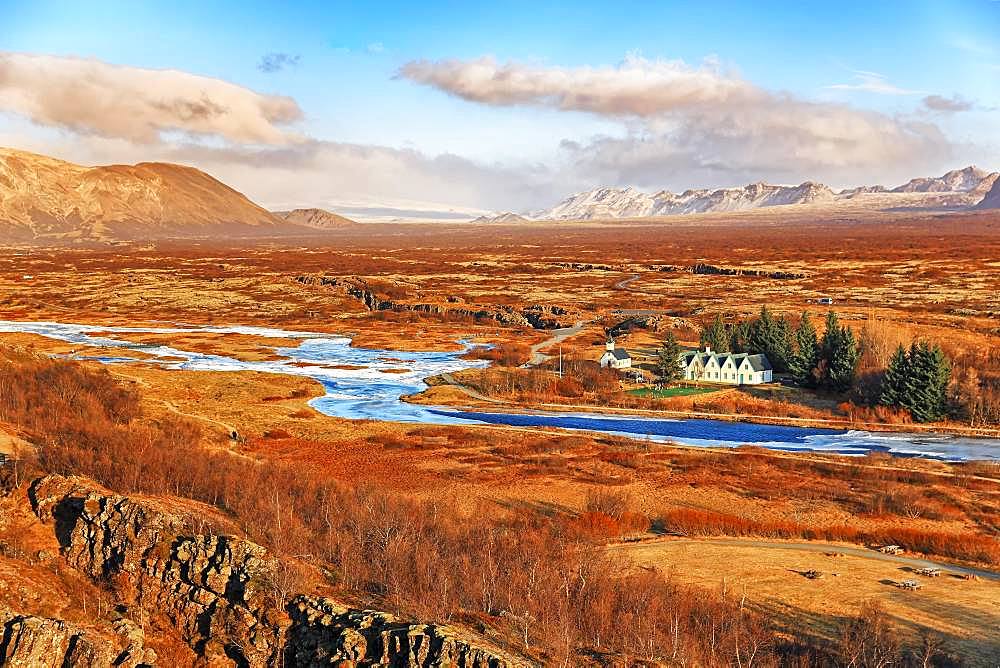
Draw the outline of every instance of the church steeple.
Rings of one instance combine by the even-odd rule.
[[[606,351],[614,351],[615,347],[614,337],[609,334],[607,338],[606,345]]]

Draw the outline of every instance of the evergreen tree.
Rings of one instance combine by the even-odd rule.
[[[889,364],[884,378],[880,404],[906,408],[917,422],[928,422],[943,419],[948,413],[948,397],[947,392],[951,376],[950,362],[938,345],[913,341],[908,352],[900,345]]]
[[[775,370],[779,372],[787,372],[790,366],[792,349],[790,327],[785,317],[774,318],[765,304],[761,309],[759,317],[749,327],[749,342],[746,351],[753,354],[762,353],[766,355],[771,362]]]
[[[882,386],[879,398],[879,403],[888,406],[901,406],[903,398],[906,394],[909,374],[909,357],[905,348],[900,344],[890,361],[882,381]]]
[[[807,312],[804,312],[794,335],[795,345],[795,351],[790,361],[789,370],[800,383],[811,386],[815,384],[815,378],[812,373],[818,363],[819,353],[819,345],[815,328],[812,324]]]
[[[666,383],[675,382],[681,378],[683,371],[681,364],[680,358],[682,350],[675,336],[672,332],[668,332],[657,352],[656,369],[661,380]]]
[[[703,328],[700,338],[701,347],[710,346],[712,351],[722,353],[731,351],[729,334],[721,314],[719,314],[708,328]]]
[[[730,351],[736,353],[750,352],[750,343],[752,335],[752,323],[748,321],[740,321],[733,325],[729,330],[729,335]]]
[[[926,342],[912,344],[909,359],[909,370],[906,395],[901,399],[900,404],[909,409],[914,419],[920,422],[929,422],[943,419],[947,414],[947,391],[951,373],[950,362],[938,345],[932,346]]]
[[[837,338],[837,346],[829,363],[830,384],[831,388],[838,392],[844,392],[851,388],[854,382],[858,363],[860,358],[860,351],[855,337],[852,330],[844,325]]]
[[[773,341],[775,326],[774,321],[766,305],[763,305],[759,315],[751,324],[749,342],[749,348],[754,353],[765,353]]]
[[[819,381],[821,385],[835,392],[844,392],[852,386],[860,356],[860,351],[853,333],[848,327],[840,325],[835,313],[831,310],[826,317],[826,329],[820,345],[818,366],[823,372]]]
[[[771,350],[768,356],[772,362],[775,369],[780,372],[789,372],[793,363],[794,351],[794,338],[791,326],[788,320],[785,316],[781,316],[776,320],[775,329],[775,335]]]
[[[840,346],[840,339],[841,329],[836,315],[832,310],[827,313],[824,333],[820,343],[817,364],[818,368],[822,370],[822,376],[817,379],[819,385],[828,388],[832,387],[831,376],[831,367],[835,352]]]

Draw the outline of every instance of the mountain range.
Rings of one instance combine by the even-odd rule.
[[[679,194],[664,190],[650,194],[631,187],[602,187],[572,195],[551,208],[532,212],[527,217],[536,220],[580,220],[648,217],[700,213],[730,212],[778,206],[833,203],[850,200],[856,203],[868,204],[874,209],[891,208],[894,203],[904,204],[908,208],[963,208],[979,204],[998,180],[999,173],[990,173],[973,166],[951,171],[939,177],[916,178],[903,185],[890,189],[883,186],[864,186],[837,192],[820,183],[808,182],[795,186],[754,183],[734,188],[688,190]]]
[[[167,163],[147,162],[137,164],[87,167],[23,151],[0,148],[0,241],[8,243],[33,242],[99,242],[177,238],[227,239],[327,233],[355,225],[354,221],[322,209],[305,208],[271,212],[258,205],[239,192],[196,168]],[[473,223],[521,225],[537,220],[582,220],[633,218],[700,213],[727,212],[798,205],[826,206],[853,205],[872,210],[1000,208],[1000,181],[997,174],[969,166],[934,178],[916,178],[893,189],[873,185],[836,192],[821,183],[807,182],[794,186],[754,183],[737,188],[687,190],[679,195],[665,190],[650,194],[631,187],[603,187],[570,196],[554,207],[524,215],[507,212],[479,217]]]

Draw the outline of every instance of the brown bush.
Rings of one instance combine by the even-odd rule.
[[[525,650],[547,663],[574,664],[580,647],[648,659],[682,656],[699,665],[727,666],[747,647],[759,647],[758,665],[776,665],[781,660],[772,633],[760,618],[729,598],[677,585],[658,573],[625,574],[591,541],[635,529],[645,518],[623,510],[617,518],[597,510],[577,518],[547,517],[535,513],[513,514],[505,520],[484,521],[485,513],[464,516],[447,503],[414,501],[363,488],[349,488],[293,464],[280,462],[256,463],[225,451],[202,449],[198,428],[182,420],[155,422],[142,418],[138,394],[117,384],[109,374],[64,362],[22,358],[0,365],[0,417],[29,431],[40,448],[39,464],[47,471],[88,476],[121,493],[171,494],[213,504],[235,519],[249,537],[282,554],[308,554],[322,564],[346,593],[374,595],[384,606],[429,619],[445,620],[468,614],[484,617],[522,641]],[[440,435],[449,428],[419,428],[412,432]]]

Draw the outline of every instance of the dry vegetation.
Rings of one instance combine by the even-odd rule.
[[[601,436],[485,427],[431,427],[338,420],[317,414],[304,403],[323,390],[307,379],[259,374],[168,371],[140,362],[108,371],[48,361],[24,350],[5,350],[0,365],[0,423],[39,446],[37,468],[90,475],[117,491],[175,495],[214,509],[202,515],[286,553],[305,555],[330,573],[328,588],[419,616],[467,621],[555,664],[583,662],[579,651],[709,665],[738,664],[753,647],[759,664],[833,662],[856,638],[845,620],[860,609],[856,599],[822,622],[836,631],[811,647],[783,632],[775,612],[743,605],[736,594],[716,592],[711,576],[623,569],[599,549],[604,542],[658,528],[674,533],[896,543],[929,555],[995,567],[1000,563],[1000,475],[995,466],[790,455],[745,449],[735,452],[696,451]],[[617,377],[593,364],[603,347],[603,331],[637,312],[646,324],[621,338],[645,365],[664,330],[693,345],[700,326],[720,312],[733,319],[756,314],[763,302],[794,318],[811,298],[834,296],[840,318],[874,342],[861,362],[865,377],[879,372],[896,339],[931,338],[951,355],[972,425],[990,421],[999,382],[1000,219],[989,215],[916,218],[888,215],[879,220],[806,221],[755,216],[750,229],[726,227],[716,218],[550,228],[361,226],[343,230],[335,247],[197,245],[16,251],[0,257],[0,318],[112,324],[247,324],[353,335],[357,346],[453,351],[460,337],[499,345],[470,353],[498,367],[461,373],[462,381],[489,396],[520,403],[594,403],[632,408],[904,422],[905,415],[861,409],[838,398],[779,387],[658,400],[624,395]],[[474,308],[525,307],[559,308],[559,324],[592,321],[580,334],[563,341],[565,378],[546,368],[518,369],[548,333],[469,314]],[[129,335],[135,341],[172,343],[187,349],[263,360],[279,342],[244,336],[171,338]],[[441,312],[373,311],[344,291],[294,280],[304,274],[363,278],[378,293],[397,302],[441,306]],[[703,263],[802,274],[800,278],[700,274],[662,269]],[[5,341],[44,352],[71,352],[73,346],[25,335],[3,335]],[[472,404],[471,398],[443,385],[431,397]],[[27,552],[10,529],[0,539],[13,551]]]

